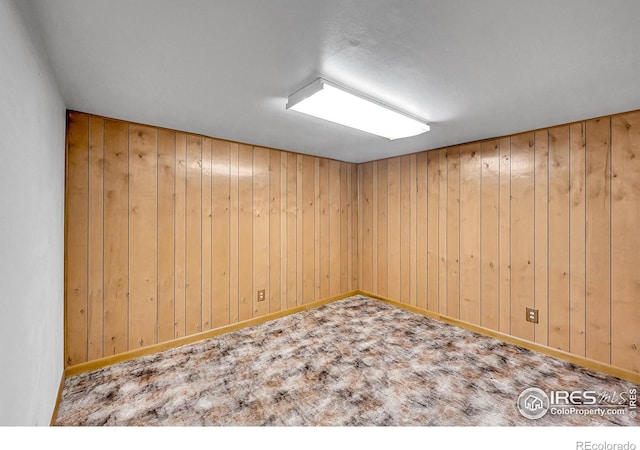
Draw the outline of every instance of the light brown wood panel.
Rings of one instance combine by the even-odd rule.
[[[163,129],[158,129],[158,152],[157,159],[158,181],[158,311],[157,327],[158,342],[166,342],[174,339],[175,307],[174,297],[175,293],[175,203],[174,194],[175,190],[176,144],[176,136],[175,132]]]
[[[417,226],[416,222],[417,218],[416,214],[417,208],[416,204],[417,180],[417,154],[410,154],[410,230],[409,249],[410,261],[409,265],[410,281],[410,304],[415,307],[417,303],[417,270],[416,266],[417,254],[417,242],[416,238]]]
[[[610,282],[611,252],[611,147],[611,119],[607,117],[586,122],[586,274],[586,357],[607,364],[611,364],[611,349],[610,345],[611,331],[611,286]]]
[[[281,179],[282,167],[281,152],[266,150],[269,161],[269,219],[268,217],[269,237],[268,253],[269,259],[268,267],[269,277],[269,289],[267,293],[269,301],[269,312],[281,311],[281,302],[282,296],[281,281],[282,267],[286,267],[286,253],[282,253],[281,242],[281,231],[286,228],[281,225]],[[256,261],[253,262],[255,268]],[[286,178],[286,170],[284,175]]]
[[[201,284],[202,276],[202,188],[202,140],[201,136],[187,135],[186,188],[186,308],[185,314],[186,336],[202,331],[202,288]]]
[[[302,156],[302,171],[301,175],[302,183],[302,269],[303,276],[302,283],[302,303],[308,303],[314,301],[315,297],[316,276],[315,263],[315,205],[316,201],[315,192],[315,158],[308,156]]]
[[[500,284],[499,269],[499,240],[500,172],[500,145],[498,140],[483,142],[481,146],[481,161],[480,236],[481,281],[480,294],[480,304],[481,318],[480,325],[494,330],[499,330],[499,288]]]
[[[447,314],[451,317],[456,318],[460,318],[460,244],[460,201],[459,194],[460,184],[459,147],[452,147],[447,150],[447,186],[448,191],[447,198],[447,303]]]
[[[534,133],[525,133],[512,136],[511,141],[511,281],[511,334],[530,341],[534,340],[534,325],[526,320],[526,308],[534,306],[534,291],[535,287],[534,278],[534,240],[535,232],[534,221],[535,189],[534,176],[535,171],[534,138]]]
[[[230,143],[230,211],[229,220],[230,240],[229,273],[230,295],[229,299],[230,311],[230,324],[239,321],[240,303],[240,265],[239,242],[240,237],[239,230],[240,210],[239,199],[240,175],[239,144]]]
[[[507,334],[511,334],[511,253],[510,249],[511,237],[511,138],[507,137],[499,140],[500,163],[499,170],[499,234],[498,238],[499,242],[499,275],[500,279],[499,290],[499,331]]]
[[[415,268],[416,286],[416,306],[426,310],[428,306],[428,241],[428,184],[427,161],[427,152],[421,152],[416,155],[416,211],[415,215],[416,237],[416,256],[414,268]]]
[[[66,300],[66,337],[65,341],[66,353],[65,361],[67,365],[77,364],[87,361],[87,327],[88,287],[87,273],[89,264],[88,257],[88,245],[89,197],[88,187],[89,169],[89,118],[86,114],[70,113],[68,117],[67,152],[67,167],[68,181],[66,185],[66,270],[65,296]]]
[[[534,242],[535,246],[534,253],[535,301],[535,307],[539,312],[539,322],[534,328],[535,342],[544,345],[548,345],[548,281],[547,277],[548,263],[548,203],[549,199],[548,190],[548,176],[549,172],[548,161],[548,130],[540,130],[535,132],[535,188],[535,231]]]
[[[318,218],[319,222],[318,238],[316,248],[316,259],[319,264],[319,282],[318,286],[320,294],[316,296],[316,300],[330,296],[330,225],[329,180],[329,160],[317,158],[318,164],[318,172],[319,184],[317,185],[319,202],[318,207],[319,214]]]
[[[297,288],[296,301],[298,305],[304,304],[304,298],[303,294],[304,290],[303,271],[305,262],[303,255],[305,236],[303,232],[303,216],[305,212],[305,199],[303,196],[303,155],[297,155],[296,158],[296,200],[296,212],[297,210],[296,221],[297,250],[296,257],[297,261],[296,270]],[[308,238],[309,233],[306,233]],[[307,195],[309,195],[308,188]]]
[[[481,240],[480,228],[481,222],[481,177],[482,171],[481,166],[482,160],[480,143],[467,144],[460,147],[460,231],[460,319],[475,324],[480,324],[481,320],[480,288],[481,282],[480,248]]]
[[[359,269],[358,250],[357,244],[359,237],[358,229],[358,224],[360,220],[358,214],[358,209],[357,205],[361,202],[359,200],[358,181],[357,174],[359,166],[355,165],[351,165],[350,176],[348,180],[348,184],[350,191],[350,201],[349,205],[350,211],[350,227],[352,236],[348,243],[351,247],[349,266],[349,270],[351,274],[351,283],[349,287],[349,291],[360,287]]]
[[[88,339],[87,360],[100,359],[103,355],[103,328],[104,306],[103,288],[104,284],[103,275],[103,265],[104,261],[103,250],[104,235],[103,230],[104,221],[103,217],[104,207],[104,119],[91,116],[89,120],[89,166],[88,189],[89,196],[88,227]]]
[[[378,213],[378,162],[374,161],[372,164],[372,181],[373,179],[372,188],[372,242],[371,246],[372,250],[372,292],[378,292],[378,244],[377,246],[378,238],[378,219],[377,221]]]
[[[187,135],[183,133],[176,133],[176,168],[175,191],[175,286],[175,320],[174,339],[186,336],[186,287],[187,283],[186,272],[186,251],[187,201],[186,197],[187,191]]]
[[[321,290],[321,273],[322,273],[320,236],[321,234],[321,206],[320,179],[320,162],[318,158],[313,158],[314,166],[314,231],[314,243],[313,247],[314,263],[314,295],[313,300],[319,299]]]
[[[350,253],[351,231],[349,226],[350,222],[350,207],[349,209],[350,199],[349,195],[350,191],[347,183],[351,164],[340,162],[340,209],[340,228],[341,232],[340,237],[340,259],[341,263],[340,284],[340,288],[341,292],[347,292],[351,283],[350,279],[349,265]]]
[[[564,126],[549,129],[549,237],[549,266],[548,271],[549,281],[549,346],[569,352],[569,210],[570,200],[569,196],[570,182],[569,157],[569,126]]]
[[[427,297],[427,309],[434,312],[439,312],[439,263],[438,259],[439,229],[439,151],[430,151],[426,152],[427,162],[427,189],[428,193],[427,208],[427,227],[428,231],[427,254],[427,270],[426,277],[428,278],[427,285],[428,290]]]
[[[235,285],[230,284],[230,249],[231,237],[230,222],[231,218],[230,199],[230,145],[227,141],[213,140],[212,147],[212,274],[212,326],[215,328],[230,324],[230,306],[231,290],[235,290]]]
[[[360,260],[362,277],[361,284],[362,289],[368,291],[372,291],[373,287],[373,229],[373,207],[372,203],[373,195],[373,163],[369,163],[361,165],[363,178],[362,185],[362,195],[360,208],[362,212],[361,222],[362,238],[361,236],[362,247],[360,253]]]
[[[212,143],[210,138],[203,138],[202,143],[202,169],[201,174],[202,184],[201,203],[201,238],[202,242],[201,257],[201,277],[202,331],[208,330],[212,328],[212,214]]]
[[[253,147],[240,143],[238,150],[238,287],[238,320],[243,321],[253,317],[255,291],[253,287],[253,165]]]
[[[637,349],[637,302],[631,298],[639,283],[633,269],[637,250],[627,251],[638,212],[637,188],[638,113],[615,116],[616,139],[609,139],[609,117],[463,147],[461,160],[454,147],[357,166],[266,149],[258,149],[199,136],[73,113],[80,118],[81,131],[70,118],[67,152],[82,134],[79,154],[68,154],[67,196],[74,185],[81,201],[76,211],[67,197],[66,286],[66,363],[122,353],[148,339],[164,341],[193,332],[185,292],[194,282],[199,290],[197,330],[239,322],[242,294],[249,300],[245,317],[262,316],[303,302],[303,276],[311,280],[309,302],[326,293],[361,287],[368,269],[371,273],[371,287],[380,294],[413,304],[455,317],[456,296],[477,283],[467,275],[468,249],[480,248],[478,292],[482,325],[519,335],[523,294],[540,310],[540,321],[530,339],[633,370]],[[157,314],[140,314],[139,292],[155,290]],[[138,157],[145,142],[138,129],[157,137],[157,156]],[[264,274],[269,306],[260,312],[254,289]],[[71,290],[74,274],[68,271],[78,246],[85,250],[74,270],[79,291]],[[480,165],[466,151],[472,147],[482,150]],[[478,216],[473,208],[480,208],[476,227],[470,226],[466,218]],[[370,237],[365,237],[364,218],[370,217]],[[85,303],[74,306],[74,296],[80,294]],[[365,268],[363,255],[370,255],[370,269]],[[70,346],[80,355],[69,360]],[[490,262],[498,259],[497,270],[492,273]],[[450,272],[462,264],[462,275]],[[142,222],[152,221],[142,234]],[[81,170],[70,169],[79,159]],[[609,167],[616,169],[615,178],[609,176]],[[312,249],[305,261],[303,249]],[[305,205],[303,191],[312,202]],[[151,192],[153,200],[141,202]],[[371,207],[363,205],[368,195]]]
[[[269,273],[270,269],[270,235],[269,210],[270,196],[269,173],[269,150],[261,147],[254,147],[253,152],[252,192],[253,210],[252,238],[254,243],[251,248],[252,258],[253,289],[250,293],[253,297],[253,306],[252,317],[258,317],[269,313],[271,294]],[[258,303],[257,291],[265,289],[265,300]]]
[[[569,233],[570,263],[570,352],[577,355],[584,356],[586,339],[585,330],[586,317],[585,312],[585,246],[586,242],[585,223],[585,143],[584,122],[570,125],[570,229]]]
[[[129,257],[128,236],[129,225],[128,214],[128,193],[129,185],[128,162],[128,124],[121,122],[105,120],[105,142],[104,146],[105,158],[104,187],[104,320],[104,356],[119,354],[128,350]],[[69,216],[70,211],[73,215],[75,221],[79,218],[79,212],[71,204],[67,203],[67,228],[73,223]],[[66,241],[67,247],[74,245],[80,235],[74,234],[72,239],[68,234]],[[68,340],[80,340],[79,335],[67,336]],[[72,182],[73,175],[67,172],[67,184]],[[68,277],[65,285],[69,285]]]
[[[329,246],[329,296],[339,295],[341,291],[341,188],[341,166],[340,162],[331,160],[329,164],[329,238],[327,243],[324,244]]]
[[[298,259],[298,249],[301,248],[298,240],[297,227],[299,213],[298,208],[297,188],[298,184],[297,155],[288,152],[287,157],[287,293],[287,308],[291,308],[295,307],[300,299],[298,295],[299,291],[297,273],[301,263]]]
[[[287,290],[288,280],[288,227],[287,223],[288,211],[287,202],[288,194],[287,189],[288,178],[287,174],[288,170],[288,156],[287,152],[278,152],[280,157],[280,223],[280,253],[281,257],[280,264],[280,284],[279,309],[281,311],[287,309],[287,298],[288,294]]]
[[[378,202],[377,215],[373,220],[377,220],[377,279],[378,293],[383,296],[388,296],[388,246],[387,244],[388,234],[388,160],[382,160],[377,162],[377,198]]]
[[[358,188],[357,165],[230,142],[207,137],[70,112],[68,144],[66,265],[66,366],[156,345],[248,319],[267,317],[334,294],[339,295],[358,286]],[[266,289],[267,302],[257,302],[257,289]]]
[[[148,317],[157,317],[157,129],[145,126],[131,125],[129,132],[129,173],[130,177],[129,192],[129,278],[130,290],[129,313],[129,349],[139,348],[156,343],[157,333],[155,320],[148,320]]]
[[[357,270],[358,276],[358,282],[356,285],[360,288],[362,288],[363,278],[363,268],[367,263],[363,259],[363,222],[364,224],[363,212],[366,202],[363,192],[363,173],[365,164],[359,164],[354,172],[354,176],[356,179],[354,188],[356,189],[357,195],[356,201],[353,203],[356,211],[356,218],[354,221],[355,227],[357,230],[357,246],[355,247],[354,262],[359,262]]]
[[[615,366],[640,373],[640,334],[638,325],[640,321],[640,302],[638,296],[640,289],[640,271],[638,267],[638,255],[640,255],[640,243],[635,231],[640,220],[640,111],[612,117],[612,181],[611,264],[611,362]]]
[[[388,296],[392,299],[401,300],[401,255],[400,251],[401,239],[401,181],[400,158],[392,158],[387,161],[388,179],[388,236],[387,240],[388,250]]]
[[[411,276],[411,194],[412,187],[411,178],[411,155],[400,156],[400,297],[399,299],[401,303],[411,304],[411,287],[412,283]]]

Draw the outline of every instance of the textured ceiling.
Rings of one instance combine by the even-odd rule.
[[[47,50],[67,108],[249,143],[356,162],[370,160],[640,108],[640,0],[483,0],[394,1],[368,0],[228,0],[33,0],[19,2],[33,21]],[[318,76],[344,84],[430,122],[433,130],[420,136],[392,141],[285,110],[288,95]]]

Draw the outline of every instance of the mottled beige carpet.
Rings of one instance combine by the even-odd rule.
[[[537,386],[544,391],[585,389],[601,393],[622,395],[639,386],[452,326],[361,296],[356,296],[321,307],[189,345],[79,375],[66,380],[57,423],[63,425],[487,425],[640,425],[624,404],[616,406],[624,412],[615,416],[579,413],[560,415],[549,412],[542,418],[534,420],[523,417],[516,407],[518,396],[526,388]]]

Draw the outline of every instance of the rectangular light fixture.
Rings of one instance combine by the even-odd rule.
[[[430,126],[425,122],[401,112],[359,93],[335,84],[321,78],[318,78],[289,97],[286,108],[387,138],[391,140],[418,135],[430,130]]]

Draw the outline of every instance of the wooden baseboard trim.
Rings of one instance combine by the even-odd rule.
[[[284,310],[272,313],[259,317],[220,327],[210,330],[192,335],[138,349],[132,350],[122,353],[67,367],[64,373],[64,377],[70,377],[78,374],[95,370],[118,363],[188,344],[212,337],[270,321],[286,316],[307,310],[312,309],[358,294],[358,290],[350,292],[308,303]]]
[[[393,300],[367,291],[358,290],[357,293],[415,313],[453,325],[487,336],[541,353],[587,368],[592,369],[625,380],[640,384],[640,374],[635,372],[624,369],[579,356],[557,349],[546,346],[509,335],[464,321]]]
[[[61,376],[61,378],[57,395],[53,410],[51,419],[50,426],[56,426],[58,411],[61,400],[64,387],[65,380],[66,378],[64,370]]]

